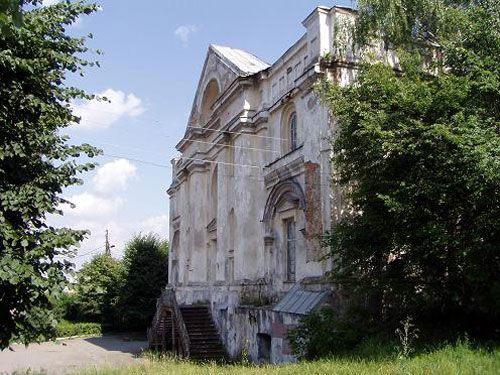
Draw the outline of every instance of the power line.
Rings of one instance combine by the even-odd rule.
[[[135,147],[126,146],[108,142],[102,141],[89,140],[87,139],[76,136],[71,136],[71,140],[75,138],[87,143],[94,144],[99,144],[113,147],[118,148],[126,149],[135,151],[139,151],[151,154],[152,155],[158,156],[163,158],[164,157],[168,157],[167,155],[163,155],[156,153],[152,153],[151,151]]]
[[[245,146],[238,146],[225,144],[221,144],[216,142],[212,142],[196,140],[191,139],[187,138],[183,138],[179,141],[187,141],[200,143],[207,144],[220,145],[226,147],[238,149],[244,149],[258,151],[268,152],[279,153],[279,151],[267,149],[249,147]]]
[[[175,159],[182,159],[196,161],[200,161],[214,164],[218,164],[234,166],[248,167],[255,168],[263,168],[260,166],[245,164],[231,163],[227,162],[196,158],[187,157],[179,156]],[[120,155],[116,155],[105,153],[101,155],[105,156],[118,159],[124,159],[140,163],[157,167],[171,169],[172,167],[168,165],[159,164],[157,163],[129,157]]]
[[[240,166],[245,167],[256,168],[260,169],[263,167],[259,166],[244,164],[240,164],[227,162],[219,161],[214,161],[205,159],[193,158],[180,156],[177,158],[181,159],[185,159],[189,160],[206,162],[211,163],[226,165],[231,166]]]
[[[280,153],[280,151],[268,149],[251,147],[245,146],[240,146],[225,144],[221,144],[217,142],[214,142],[195,140],[187,138],[183,138],[179,141],[184,141],[184,140],[198,143],[214,145],[219,145],[225,147],[237,149],[245,149],[255,151],[259,151],[276,153]],[[108,142],[89,140],[77,136],[73,136],[70,138],[75,138],[88,143],[92,143],[106,145],[118,148],[120,148],[143,152],[158,156],[165,157],[165,155],[161,155],[156,153],[153,153],[148,150],[143,149],[135,147],[125,146],[120,145]]]
[[[189,128],[199,130],[215,132],[230,134],[235,134],[253,136],[258,138],[278,140],[281,141],[286,141],[286,138],[267,136],[256,134],[237,132],[227,130],[223,130],[210,128],[206,128],[198,126],[194,126],[186,125],[186,128]],[[99,109],[91,109],[81,108],[78,110],[82,110],[89,112],[99,112],[111,114],[119,116],[123,115],[123,113],[116,112]],[[154,124],[167,124],[160,120],[150,117],[146,117],[141,115],[142,119],[149,120]],[[103,123],[87,119],[85,119],[82,114],[81,120],[92,123],[98,125],[107,125]],[[164,136],[168,138],[172,138],[172,136],[166,135]],[[141,119],[131,118],[131,119],[136,121]]]
[[[189,128],[200,130],[210,131],[222,133],[234,134],[243,135],[247,135],[256,137],[260,138],[277,140],[282,141],[286,141],[286,139],[277,137],[265,136],[257,134],[245,133],[241,132],[237,132],[225,130],[209,128],[200,127],[196,127],[187,125],[186,127]]]
[[[84,256],[89,255],[105,247],[105,245],[103,245],[99,247],[87,252],[83,254],[80,254],[74,257],[75,258],[79,258]]]
[[[163,168],[171,169],[171,166],[167,165],[160,164],[153,162],[142,160],[140,159],[123,156],[110,154],[106,153],[101,154],[104,156],[113,158],[118,159],[124,159],[147,165]]]

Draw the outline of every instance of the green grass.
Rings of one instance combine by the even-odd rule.
[[[447,346],[427,353],[422,353],[406,359],[397,357],[394,353],[384,358],[368,359],[349,357],[328,359],[311,362],[301,362],[297,364],[285,365],[272,365],[258,366],[235,364],[222,365],[213,363],[202,364],[179,360],[166,356],[162,357],[147,355],[137,364],[127,367],[105,368],[89,370],[80,374],[91,375],[112,375],[121,374],[130,375],[155,374],[226,375],[252,374],[257,375],[294,375],[337,374],[459,374],[500,374],[500,348],[490,350],[482,349],[472,349],[467,343]]]
[[[65,320],[61,320],[58,324],[57,329],[57,337],[87,336],[100,335],[102,334],[102,329],[101,324],[97,323],[85,322],[73,322]]]

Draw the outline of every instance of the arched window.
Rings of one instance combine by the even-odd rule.
[[[298,148],[298,117],[293,103],[285,108],[282,114],[281,126],[282,150],[282,154],[285,154],[294,150]]]
[[[288,123],[288,129],[289,135],[288,133],[289,147],[290,147],[289,151],[294,151],[297,147],[297,116],[296,112],[293,112],[290,116]]]

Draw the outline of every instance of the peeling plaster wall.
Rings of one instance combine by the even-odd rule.
[[[300,316],[273,312],[269,305],[275,303],[297,282],[321,278],[331,267],[331,260],[322,260],[323,250],[319,245],[319,238],[341,214],[343,205],[341,191],[331,186],[332,169],[330,141],[336,126],[330,118],[328,110],[321,106],[312,86],[323,74],[346,84],[354,78],[353,70],[345,68],[321,72],[320,56],[329,51],[332,41],[334,9],[318,8],[304,22],[307,33],[268,70],[250,77],[237,77],[212,50],[207,56],[189,123],[201,129],[206,125],[210,129],[186,133],[188,140],[177,145],[183,156],[196,160],[173,160],[173,183],[169,190],[170,200],[170,241],[177,232],[179,243],[169,258],[170,282],[176,289],[176,296],[181,305],[204,303],[210,305],[215,323],[230,355],[237,358],[245,346],[254,362],[258,360],[258,334],[269,335],[271,339],[271,362],[295,361],[285,337],[287,330],[297,324]],[[296,226],[295,280],[286,278],[286,242],[284,224],[286,218],[294,218]],[[198,122],[205,87],[214,78],[221,85],[221,95],[214,105],[212,116],[205,125]],[[294,110],[297,115],[297,130],[298,148],[292,151],[285,149],[283,140],[285,123]],[[217,174],[217,212],[213,211],[213,180],[215,170]],[[280,186],[285,190],[274,202],[275,206],[268,207],[270,197],[277,193]],[[234,213],[234,239],[230,238],[230,220],[232,209]],[[325,288],[323,283],[313,287],[320,291]]]

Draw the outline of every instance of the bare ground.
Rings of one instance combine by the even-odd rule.
[[[37,372],[60,375],[73,373],[78,370],[96,368],[105,365],[121,365],[134,363],[141,360],[136,357],[142,350],[147,348],[147,341],[133,341],[124,336],[104,336],[99,337],[71,339],[32,345],[26,348],[22,345],[12,345],[13,351],[7,349],[0,352],[0,374],[21,374]]]

